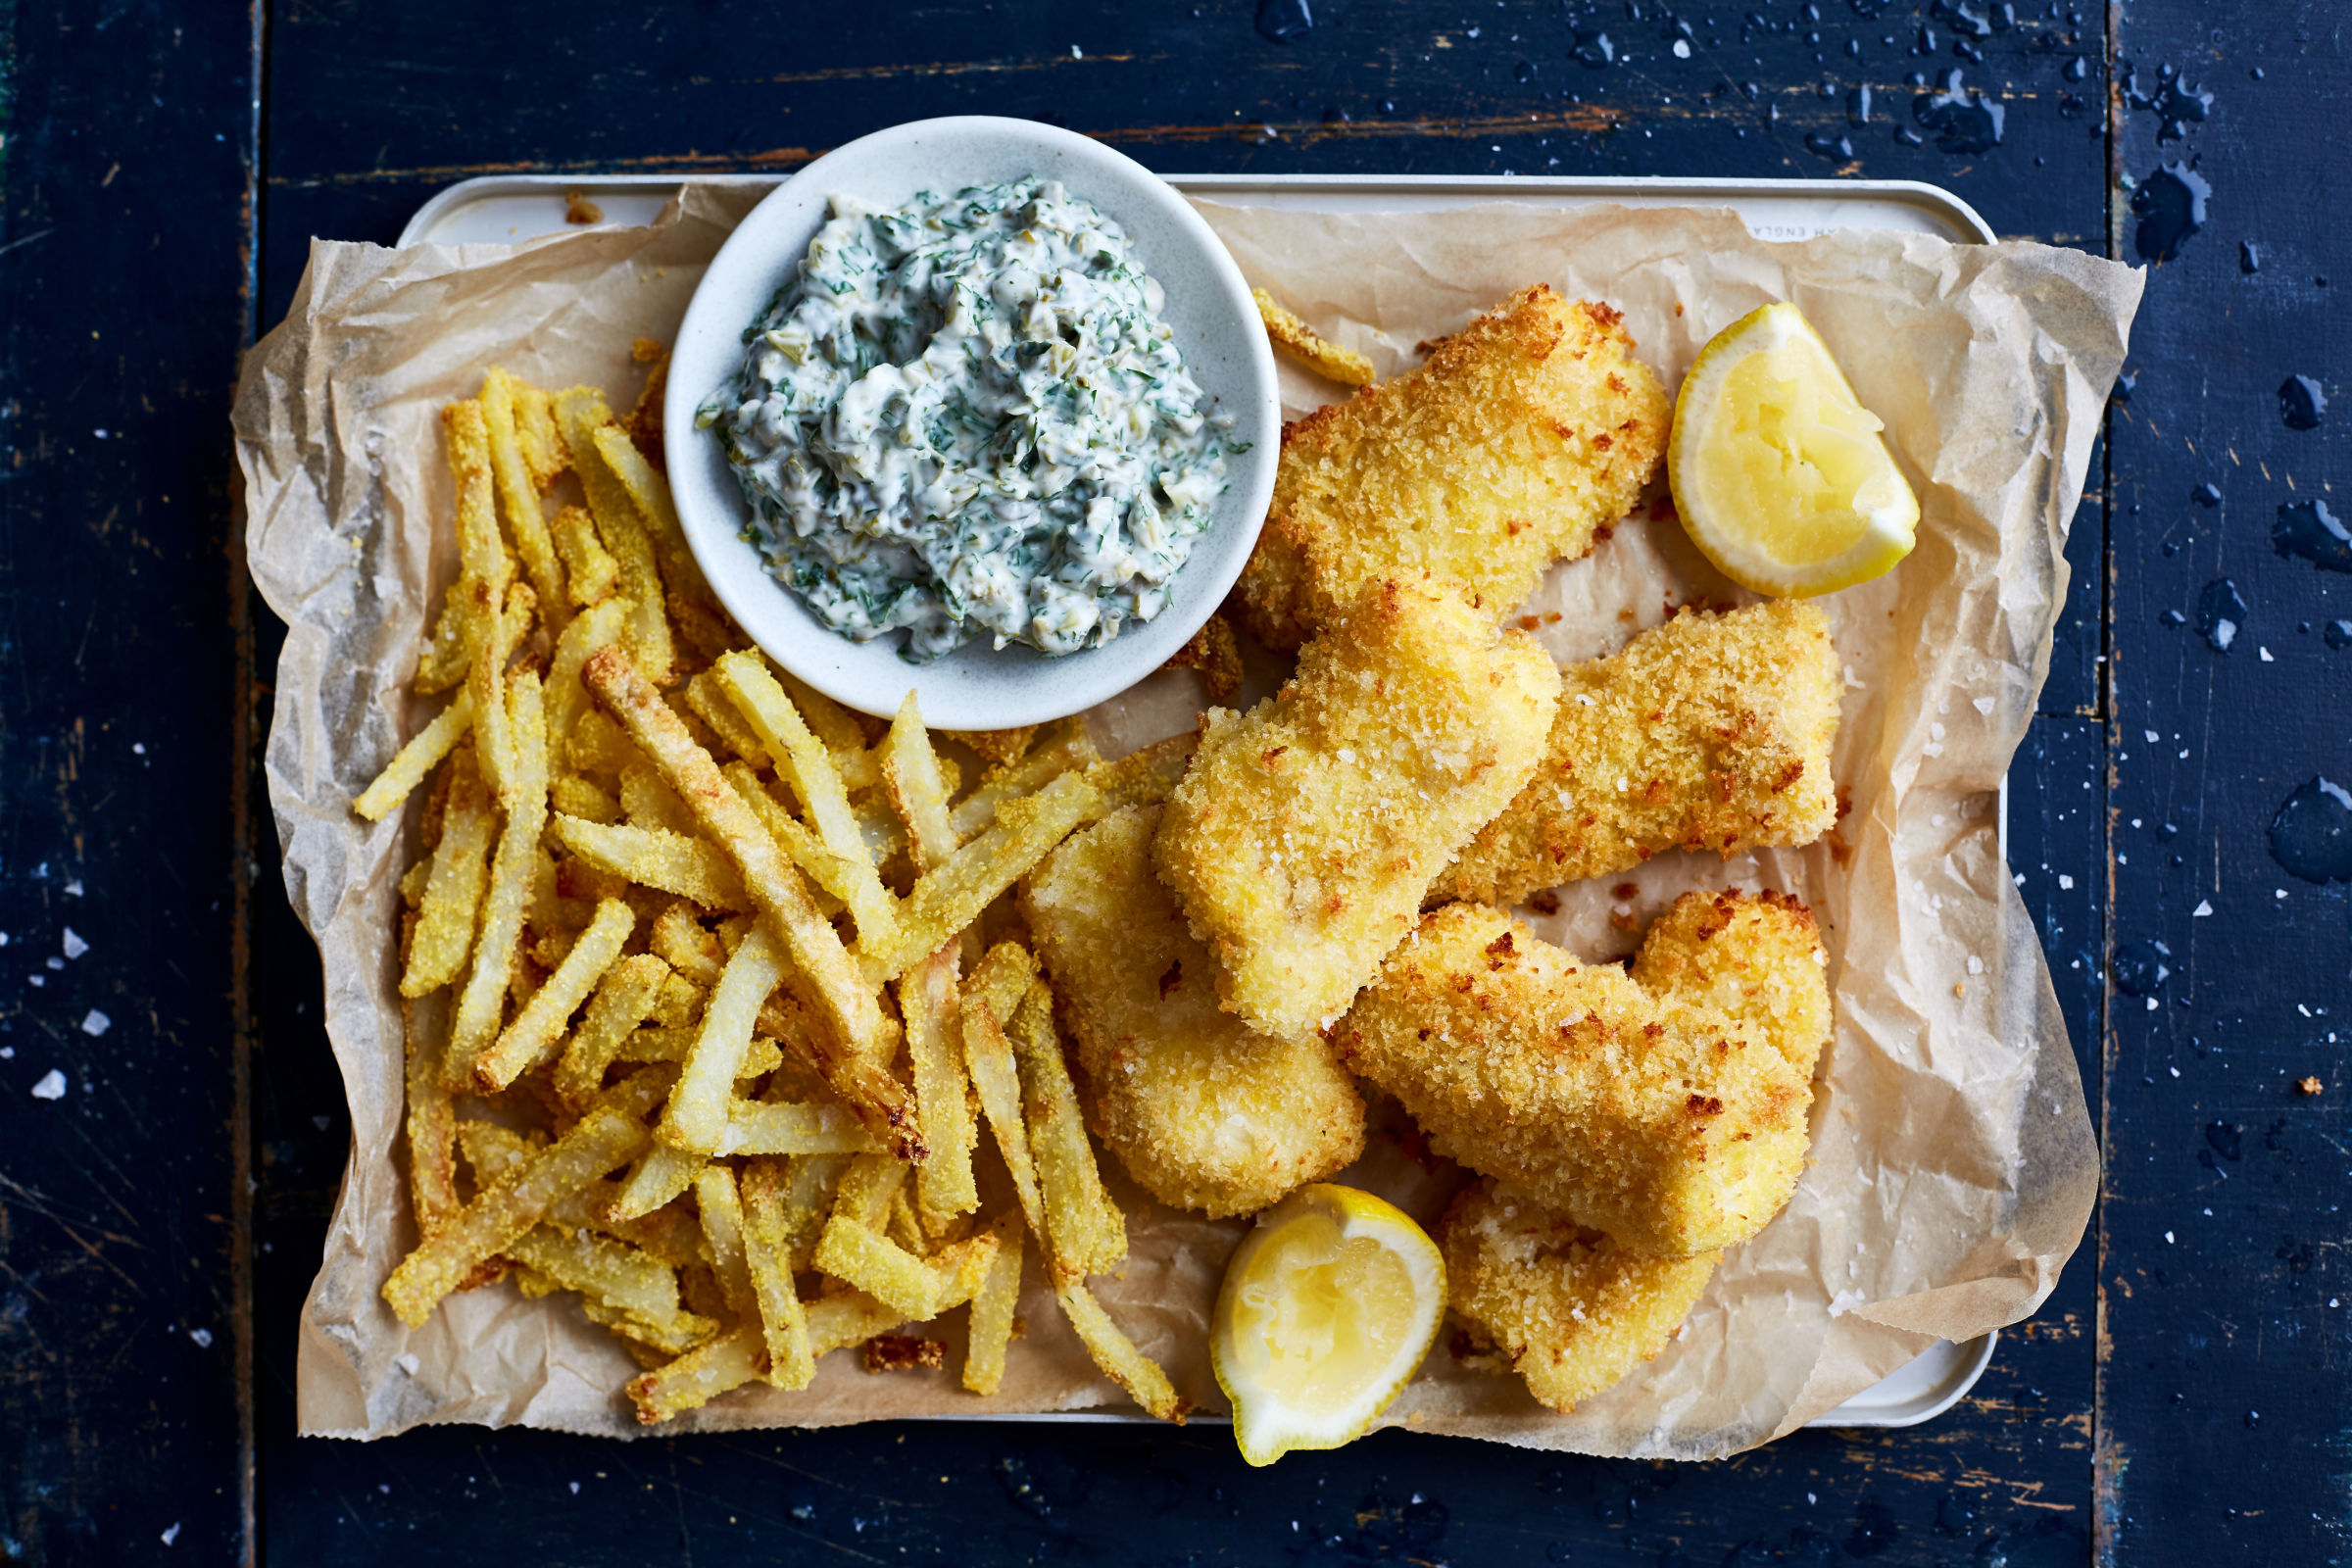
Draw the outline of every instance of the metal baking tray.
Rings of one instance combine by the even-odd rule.
[[[1508,177],[1345,175],[1170,174],[1167,182],[1182,191],[1233,203],[1331,212],[1431,210],[1509,201],[1570,208],[1600,203],[1644,207],[1728,206],[1761,238],[1795,241],[1846,228],[1878,228],[1926,233],[1957,243],[1991,243],[1996,233],[1967,202],[1934,185],[1903,180]],[[582,174],[482,175],[438,191],[410,218],[397,244],[513,244],[573,229],[571,192],[594,204],[604,224],[640,225],[651,221],[690,179]],[[1908,1427],[1932,1420],[1962,1398],[1988,1366],[1998,1335],[1990,1333],[1965,1343],[1939,1342],[1895,1373],[1810,1423],[1825,1428]],[[762,190],[780,184],[789,174],[691,175],[692,182]],[[1114,1412],[1073,1412],[1015,1418],[1064,1421],[1151,1419]],[[2001,793],[2001,849],[2006,853],[2006,780]]]

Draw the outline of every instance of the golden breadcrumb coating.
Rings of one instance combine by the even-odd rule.
[[[1645,1255],[1689,1255],[1724,1248],[1758,1232],[1786,1202],[1806,1161],[1809,1085],[1758,1032],[1700,1003],[1651,993],[1615,966],[1587,964],[1497,909],[1466,904],[1441,907],[1391,959],[1334,1035],[1343,1062],[1397,1099],[1440,1152],[1478,1172],[1524,1187],[1537,1201]]]
[[[1833,1024],[1826,956],[1811,910],[1795,897],[1767,889],[1759,894],[1689,892],[1650,926],[1631,966],[1631,978],[1650,991],[1705,1003],[1754,1030],[1780,1052],[1797,1077],[1809,1082]]]
[[[1240,585],[1248,626],[1271,648],[1297,647],[1348,605],[1365,583],[1386,574],[1425,570],[1460,582],[1494,620],[1521,603],[1553,561],[1587,553],[1598,528],[1622,517],[1659,466],[1672,408],[1656,374],[1635,358],[1619,313],[1602,303],[1571,302],[1538,283],[1433,347],[1423,368],[1286,426],[1269,516]]]
[[[1319,1038],[1281,1041],[1254,1034],[1215,1004],[1215,958],[1189,932],[1173,901],[1152,871],[1151,847],[1163,808],[1128,807],[1066,841],[1023,881],[1021,906],[1073,1034],[1097,1134],[1139,1184],[1166,1203],[1222,1217],[1267,1207],[1299,1185],[1327,1177],[1356,1159],[1364,1145],[1364,1107],[1349,1076]]]
[[[1196,759],[1172,796],[1156,841],[1156,866],[1196,933],[1220,959],[1219,1000],[1256,1032],[1285,1039],[1314,1032],[1336,1018],[1413,925],[1424,893],[1471,836],[1520,789],[1538,760],[1554,709],[1559,672],[1543,649],[1520,633],[1501,634],[1451,592],[1427,580],[1370,582],[1348,612],[1304,650],[1292,682],[1246,715],[1210,709]]]
[[[1689,610],[1636,638],[1615,656],[1569,668],[1544,762],[1510,806],[1483,831],[1440,886],[1441,895],[1509,906],[1535,891],[1631,867],[1669,848],[1713,849],[1726,857],[1751,847],[1810,844],[1837,821],[1837,801],[1829,765],[1843,684],[1825,615],[1802,600],[1781,600],[1722,613]]]
[[[1520,1191],[1488,1180],[1461,1192],[1440,1225],[1451,1308],[1495,1344],[1542,1403],[1564,1414],[1579,1400],[1622,1381],[1638,1362],[1653,1359],[1701,1295],[1721,1256],[1720,1250],[1664,1259],[1632,1253],[1605,1235],[1550,1214]]]

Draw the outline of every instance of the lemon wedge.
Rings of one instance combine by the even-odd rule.
[[[1263,1213],[1230,1259],[1213,1314],[1210,1347],[1215,1378],[1233,1404],[1235,1432],[1242,1454],[1252,1465],[1265,1466],[1292,1449],[1329,1449],[1362,1435],[1412,1375],[1434,1342],[1447,1300],[1443,1258],[1432,1239],[1402,1211],[1369,1193],[1334,1184],[1312,1184]]]
[[[1921,509],[1882,437],[1883,422],[1862,406],[1825,344],[1793,304],[1782,302],[1753,311],[1720,332],[1704,347],[1681,384],[1668,450],[1669,479],[1676,508],[1691,540],[1718,568],[1746,589],[1774,596],[1814,596],[1869,580],[1889,570],[1913,549]]]

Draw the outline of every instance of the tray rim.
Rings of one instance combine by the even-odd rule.
[[[1702,176],[1488,176],[1348,174],[1169,173],[1161,177],[1186,194],[1245,196],[1250,193],[1459,196],[1469,203],[1545,197],[1604,201],[1614,198],[1685,197],[1684,205],[1727,205],[1740,198],[1814,199],[1909,208],[1935,216],[1956,243],[1996,243],[1998,235],[1971,205],[1943,187],[1917,180],[1847,180],[1829,178],[1717,178]],[[746,171],[653,176],[634,173],[524,172],[474,176],[440,188],[412,214],[394,244],[402,248],[422,243],[453,215],[480,201],[560,191],[666,196],[692,183],[719,183],[774,186],[792,174]],[[1865,1391],[1805,1424],[1807,1429],[1895,1429],[1921,1425],[1942,1415],[1971,1391],[1988,1367],[2001,1334],[1995,1329],[1967,1342],[1939,1341],[1887,1377],[1897,1378],[1920,1358],[1942,1353],[1955,1364],[1923,1395],[1879,1404]],[[963,1422],[1152,1422],[1144,1412],[1108,1409],[1017,1413],[942,1414],[914,1419]],[[2000,850],[2006,856],[2007,778],[1999,787]],[[1223,1424],[1228,1417],[1200,1417],[1201,1424]]]

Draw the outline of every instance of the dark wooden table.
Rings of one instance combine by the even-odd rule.
[[[2345,1263],[2352,800],[2311,784],[2352,770],[2352,549],[2331,517],[2347,404],[2288,420],[2281,383],[2344,399],[2348,49],[2342,9],[2308,0],[2243,6],[1734,1],[1720,5],[1300,0],[1099,6],[1028,0],[925,7],[15,0],[0,12],[0,1562],[842,1562],[1930,1564],[2323,1563],[2352,1550]],[[365,1446],[293,1438],[294,1326],[348,1143],[312,945],[287,912],[256,768],[279,633],[244,578],[225,413],[237,353],[283,311],[312,234],[386,241],[435,188],[479,172],[783,170],[887,122],[972,110],[1039,117],[1103,137],[1162,171],[1910,176],[1958,191],[2001,231],[2154,264],[2130,361],[2072,537],[2073,586],[2040,713],[2012,774],[2011,857],[2042,929],[2106,1150],[2105,1200],[2063,1283],[1958,1408],[1918,1430],[1801,1435],[1720,1466],[1595,1462],[1395,1433],[1251,1473],[1220,1430],[913,1425],[618,1444],[456,1428]]]

